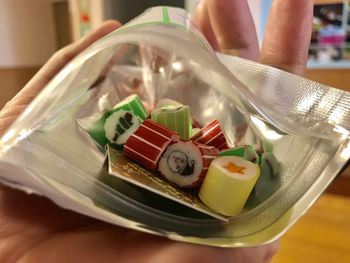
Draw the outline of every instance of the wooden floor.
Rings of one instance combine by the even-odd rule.
[[[311,208],[286,234],[281,240],[281,248],[279,252],[272,261],[274,263],[330,263],[350,263],[350,196],[341,195],[332,193],[324,193],[321,197]],[[350,192],[350,188],[348,188],[348,193]]]

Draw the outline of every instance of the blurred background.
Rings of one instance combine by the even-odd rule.
[[[82,37],[98,26],[105,20],[113,18],[125,23],[141,13],[148,7],[159,5],[167,5],[185,8],[192,14],[194,14],[198,0],[84,0],[0,0],[0,108],[17,93],[48,59],[54,52],[66,45]],[[282,238],[282,250],[273,261],[278,262],[350,262],[350,170],[348,169],[334,181],[327,191],[298,223]],[[308,69],[306,74],[307,78],[341,89],[350,91],[350,1],[334,0],[314,0],[315,5],[314,10],[313,31],[309,53]],[[267,17],[273,0],[248,0],[260,41],[264,33]]]
[[[192,15],[199,0],[148,0],[144,1],[134,0],[123,1],[117,0],[39,0],[32,1],[18,0],[0,0],[0,83],[3,88],[0,100],[0,107],[18,91],[53,53],[64,46],[80,38],[98,26],[105,20],[113,18],[125,23],[141,13],[148,7],[159,5],[168,5],[186,8]],[[350,90],[350,76],[349,72],[350,66],[350,15],[349,0],[314,0],[315,4],[314,12],[313,31],[309,54],[308,70],[306,76],[307,78],[342,89]],[[248,0],[254,19],[260,41],[264,33],[267,17],[272,0]]]

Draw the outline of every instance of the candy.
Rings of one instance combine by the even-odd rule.
[[[253,192],[255,197],[261,202],[265,201],[268,198],[281,186],[282,180],[279,175],[281,171],[281,165],[280,163],[273,154],[269,152],[266,152],[261,155],[260,167],[261,173],[254,187]]]
[[[241,157],[246,160],[250,161],[256,164],[259,164],[260,160],[259,156],[256,152],[254,148],[250,145],[245,145],[247,146],[239,146],[231,149],[225,150],[220,152],[219,156],[236,156]]]
[[[129,111],[133,113],[137,116],[142,120],[144,120],[148,115],[147,111],[144,106],[140,98],[137,94],[134,94],[127,97],[120,102],[116,105],[114,106],[112,110],[113,112],[121,110]]]
[[[140,121],[135,114],[127,111],[117,111],[112,114],[107,118],[104,126],[106,137],[110,143],[121,145],[125,144],[125,143],[132,133],[136,131],[140,125]]]
[[[266,192],[266,188],[272,185],[272,181],[280,179],[278,177],[278,176],[281,171],[281,165],[280,163],[272,153],[266,152],[261,155],[260,167],[261,173],[261,174],[255,186],[255,192],[260,192],[265,190]]]
[[[244,158],[233,156],[221,156],[212,161],[207,174],[199,191],[199,196],[203,203],[218,213],[228,216],[233,216],[239,214],[242,210],[246,201],[256,182],[260,174],[259,166],[243,159]]]
[[[152,120],[162,125],[171,129],[179,134],[183,140],[188,140],[191,134],[192,124],[189,106],[180,105],[182,106],[176,106],[168,105],[170,106],[165,106],[159,109],[153,110],[151,117]]]
[[[183,104],[181,104],[181,103],[171,99],[165,98],[160,100],[156,103],[156,104],[154,108],[154,109],[158,109],[163,107],[166,106],[183,106]]]
[[[108,139],[106,137],[105,130],[104,126],[107,118],[111,115],[111,112],[107,111],[109,112],[106,112],[96,121],[92,124],[88,130],[88,132],[93,139],[102,147],[103,147],[108,143]]]
[[[199,132],[200,132],[201,129],[199,128],[192,128],[191,135],[192,133],[191,137],[193,137],[195,135]]]
[[[196,134],[191,138],[192,140],[206,145],[213,146],[220,150],[228,148],[227,142],[223,131],[220,126],[219,121],[215,120],[210,123],[204,127]]]
[[[169,146],[159,162],[159,172],[169,181],[180,187],[189,188],[198,186],[203,180],[211,162],[219,153],[215,147],[207,146],[191,142],[191,141],[186,142],[180,141]]]
[[[269,152],[265,152],[261,155],[261,159],[260,166],[262,170],[268,169],[268,173],[272,178],[278,176],[281,170],[281,165],[279,161],[278,161],[273,153]]]
[[[179,140],[179,136],[175,132],[152,121],[153,120],[146,119],[132,135],[129,138],[124,146],[123,151],[124,155],[132,159],[145,167],[150,169],[156,171],[158,167],[159,160],[166,148],[171,142],[175,142]]]
[[[121,110],[130,112],[137,116],[140,120],[144,120],[147,116],[147,112],[140,99],[138,95],[135,94],[127,97],[116,105],[114,107],[112,110],[103,113],[103,114],[99,119],[92,123],[88,129],[90,135],[102,148],[111,140],[106,137],[106,133],[105,128],[106,120],[115,112],[121,111]],[[108,124],[108,128],[110,127]]]

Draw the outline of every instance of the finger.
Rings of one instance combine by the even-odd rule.
[[[26,96],[26,94],[22,94],[25,96],[17,96],[12,100],[6,104],[2,110],[0,112],[0,137],[5,133],[8,128],[15,120],[25,109],[28,105],[33,99],[35,97],[31,96]]]
[[[15,116],[17,116],[24,111],[28,104],[17,104],[19,105],[14,105],[8,110],[0,112],[0,118],[10,117]]]
[[[209,15],[206,4],[206,1],[201,1],[198,5],[196,11],[195,18],[194,16],[194,21],[197,26],[201,31],[214,50],[218,51],[220,50],[219,45],[217,41],[210,22]]]
[[[313,0],[274,0],[269,16],[265,35],[262,46],[260,62],[294,73],[302,75],[304,73],[306,65],[312,29],[313,9]]]
[[[14,122],[17,117],[16,115],[16,117],[12,116],[8,117],[1,117],[0,120],[0,138],[5,134],[9,126]]]
[[[107,21],[100,27],[81,40],[66,47],[59,51],[55,54],[50,59],[40,70],[28,84],[24,87],[23,92],[27,92],[28,89],[30,89],[32,94],[30,95],[36,94],[62,69],[66,64],[82,51],[87,48],[93,43],[104,36],[113,31],[121,26],[120,22],[114,21]]]
[[[207,0],[206,5],[210,20],[210,22],[219,45],[221,51],[233,55],[256,61],[259,57],[259,48],[257,36],[254,23],[250,11],[247,0]]]
[[[23,96],[15,96],[11,101],[7,102],[0,113],[0,117],[3,116],[8,109],[9,108],[14,106],[15,105],[28,105],[34,98],[34,96],[29,96],[29,94],[23,94]]]

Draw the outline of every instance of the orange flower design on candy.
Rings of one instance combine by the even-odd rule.
[[[225,169],[232,173],[237,173],[244,174],[245,167],[241,167],[236,165],[232,162],[227,163],[229,164],[223,166]]]

